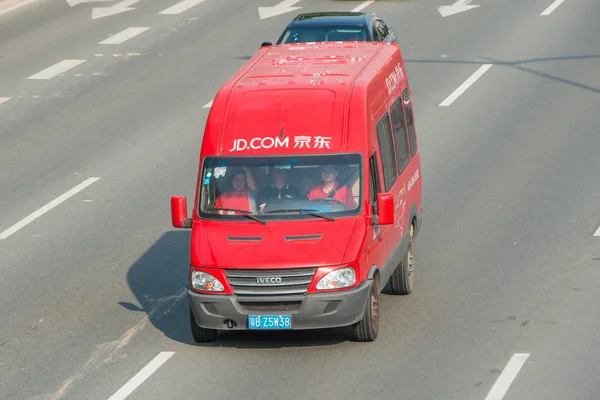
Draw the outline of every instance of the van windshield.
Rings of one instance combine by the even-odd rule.
[[[355,215],[360,212],[363,193],[362,186],[362,156],[358,154],[340,154],[336,155],[257,157],[206,157],[203,163],[200,184],[198,215],[205,218],[221,218],[238,220],[248,218],[260,221],[267,221],[271,219],[307,219],[324,218],[332,221],[339,217]]]

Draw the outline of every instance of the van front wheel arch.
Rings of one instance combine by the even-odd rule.
[[[415,254],[414,237],[415,227],[414,223],[411,223],[409,234],[409,243],[407,252],[393,273],[389,280],[391,290],[394,295],[407,295],[411,293],[414,287],[415,259]]]

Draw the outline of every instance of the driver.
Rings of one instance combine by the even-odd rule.
[[[299,197],[299,191],[293,186],[291,186],[286,182],[288,173],[291,167],[289,164],[275,164],[272,169],[272,183],[259,191],[257,203],[261,212],[268,202],[278,201],[288,199],[295,199]]]
[[[307,196],[309,200],[321,198],[331,198],[339,201],[345,205],[349,209],[356,208],[358,205],[348,187],[344,185],[340,187],[340,184],[337,179],[338,173],[337,169],[332,165],[324,165],[321,169],[322,184],[315,187],[310,190]]]

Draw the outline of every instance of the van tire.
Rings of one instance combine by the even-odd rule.
[[[208,329],[200,327],[196,324],[195,318],[192,310],[190,306],[190,322],[191,330],[194,341],[198,343],[205,342],[210,342],[214,341],[217,337],[217,330],[213,329]]]
[[[408,249],[404,257],[393,273],[389,280],[391,290],[394,295],[408,295],[413,291],[414,285],[415,262],[414,241],[414,224],[411,224],[409,234],[409,244]]]
[[[377,338],[379,329],[380,314],[379,309],[380,311],[380,293],[376,277],[374,278],[365,307],[364,315],[362,320],[353,326],[353,331],[354,339],[359,342],[368,342],[373,341]]]

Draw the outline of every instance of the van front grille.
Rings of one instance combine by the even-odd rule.
[[[225,270],[225,274],[235,294],[239,295],[262,296],[305,294],[316,270],[316,268],[296,268],[294,269],[279,269],[261,270],[233,269]]]

